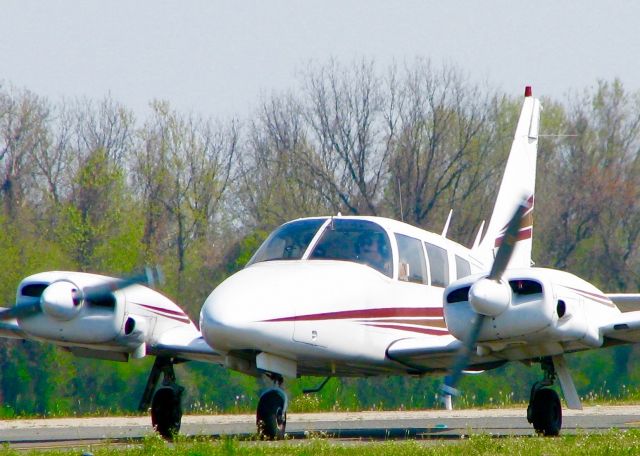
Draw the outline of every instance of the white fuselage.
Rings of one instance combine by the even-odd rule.
[[[442,237],[393,220],[373,217],[339,217],[330,219],[302,219],[285,224],[268,238],[246,268],[228,278],[211,293],[201,311],[200,324],[203,338],[215,351],[225,355],[227,367],[253,374],[266,370],[290,376],[301,375],[359,376],[381,374],[443,373],[451,367],[452,358],[460,348],[460,340],[467,340],[477,314],[470,306],[467,290],[488,271],[473,256],[474,252]],[[509,291],[506,307],[497,314],[487,317],[481,327],[477,348],[470,361],[474,369],[488,369],[509,361],[530,359],[603,346],[603,327],[620,319],[620,310],[598,288],[571,274],[550,269],[520,268],[506,271],[502,280]],[[349,243],[362,237],[358,230],[376,230],[377,241],[385,244],[381,250],[389,261],[367,264],[360,254],[360,250]]]
[[[299,259],[276,259],[254,263],[230,277],[217,287],[206,300],[201,313],[201,330],[206,341],[214,350],[226,353],[232,358],[241,358],[251,361],[257,353],[264,352],[295,362],[298,375],[366,375],[380,373],[407,372],[407,366],[388,359],[386,352],[392,342],[405,338],[432,339],[437,346],[455,339],[448,331],[443,318],[443,286],[434,286],[437,266],[425,260],[426,274],[421,283],[402,280],[401,255],[396,234],[418,240],[424,257],[428,256],[425,242],[444,249],[446,260],[442,266],[449,278],[456,279],[456,262],[464,261],[471,272],[480,271],[480,265],[472,259],[469,250],[442,237],[393,220],[372,217],[366,218],[342,217],[333,221],[326,219]],[[387,234],[391,250],[392,272],[387,275],[367,265],[355,261],[312,258],[323,232],[338,220],[365,220],[378,224]]]

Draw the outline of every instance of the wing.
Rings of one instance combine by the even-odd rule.
[[[622,312],[627,312],[636,311],[640,310],[640,294],[606,294],[606,297],[610,299]]]
[[[605,340],[605,345],[610,345],[620,343],[635,343],[640,342],[640,310],[632,311],[624,312],[610,322],[604,324],[600,327],[600,331]]]
[[[182,328],[176,328],[174,330],[164,333],[157,342],[150,344],[147,348],[147,354],[157,356],[180,358],[186,360],[201,361],[219,364],[223,364],[225,356],[213,350],[204,340],[200,332]]]
[[[387,349],[387,357],[392,360],[420,371],[429,370],[447,370],[451,365],[453,359],[462,346],[462,342],[452,336],[435,336],[433,337],[424,337],[400,339],[391,343]]]
[[[421,373],[442,374],[450,371],[451,367],[464,344],[453,336],[436,336],[432,337],[422,337],[402,339],[392,342],[387,349],[387,358],[402,364],[413,370]],[[473,353],[470,357],[468,366],[464,369],[464,373],[475,373],[499,367],[508,361],[499,356],[480,356]]]
[[[618,294],[607,294],[606,297],[612,301],[622,313],[611,322],[601,326],[600,331],[608,344],[615,343],[635,343],[640,342],[640,294],[634,293],[622,293]]]
[[[5,338],[23,339],[28,338],[24,332],[20,327],[16,319],[15,318],[10,320],[0,321],[0,337]],[[7,309],[3,308],[0,308],[0,312]]]

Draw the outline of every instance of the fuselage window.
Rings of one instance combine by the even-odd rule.
[[[456,270],[456,275],[457,279],[459,279],[471,275],[471,270],[470,263],[466,260],[462,258],[455,254]]]
[[[313,260],[337,260],[357,262],[371,267],[390,277],[392,276],[391,253],[389,239],[385,231],[378,225],[372,222],[364,220],[334,219],[327,226],[316,246],[309,257]]]
[[[303,255],[314,236],[326,219],[308,219],[291,222],[283,225],[270,234],[251,259],[248,264],[266,261],[277,260],[293,260],[300,259]]]
[[[407,281],[417,283],[426,284],[427,280],[426,265],[422,245],[420,240],[401,234],[395,234],[398,247],[399,261],[399,269],[398,276],[399,280]]]
[[[430,269],[431,277],[431,285],[434,286],[446,287],[449,283],[449,268],[448,264],[447,251],[444,249],[435,245],[425,242]]]

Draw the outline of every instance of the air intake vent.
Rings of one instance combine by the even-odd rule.
[[[35,297],[39,298],[42,294],[49,284],[45,283],[33,283],[25,285],[21,288],[20,293],[22,296]]]
[[[543,291],[542,286],[539,282],[532,280],[510,280],[509,284],[514,294],[521,295],[526,295],[541,294]]]
[[[451,292],[447,295],[447,303],[453,303],[467,301],[469,300],[469,293],[470,287],[464,287],[455,290]]]
[[[86,302],[90,306],[98,307],[111,308],[111,309],[115,308],[116,304],[115,298],[113,294],[109,294],[104,296],[99,299],[93,299]]]

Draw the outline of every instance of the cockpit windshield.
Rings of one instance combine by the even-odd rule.
[[[305,219],[284,224],[273,232],[260,247],[249,262],[248,265],[259,262],[275,260],[293,260],[300,259],[303,255],[314,236],[326,219]]]
[[[390,243],[387,234],[380,226],[373,222],[364,220],[342,219],[333,219],[326,227],[321,237],[309,258],[313,260],[327,259],[350,261],[365,264],[377,270],[390,277],[392,276],[392,267]]]

